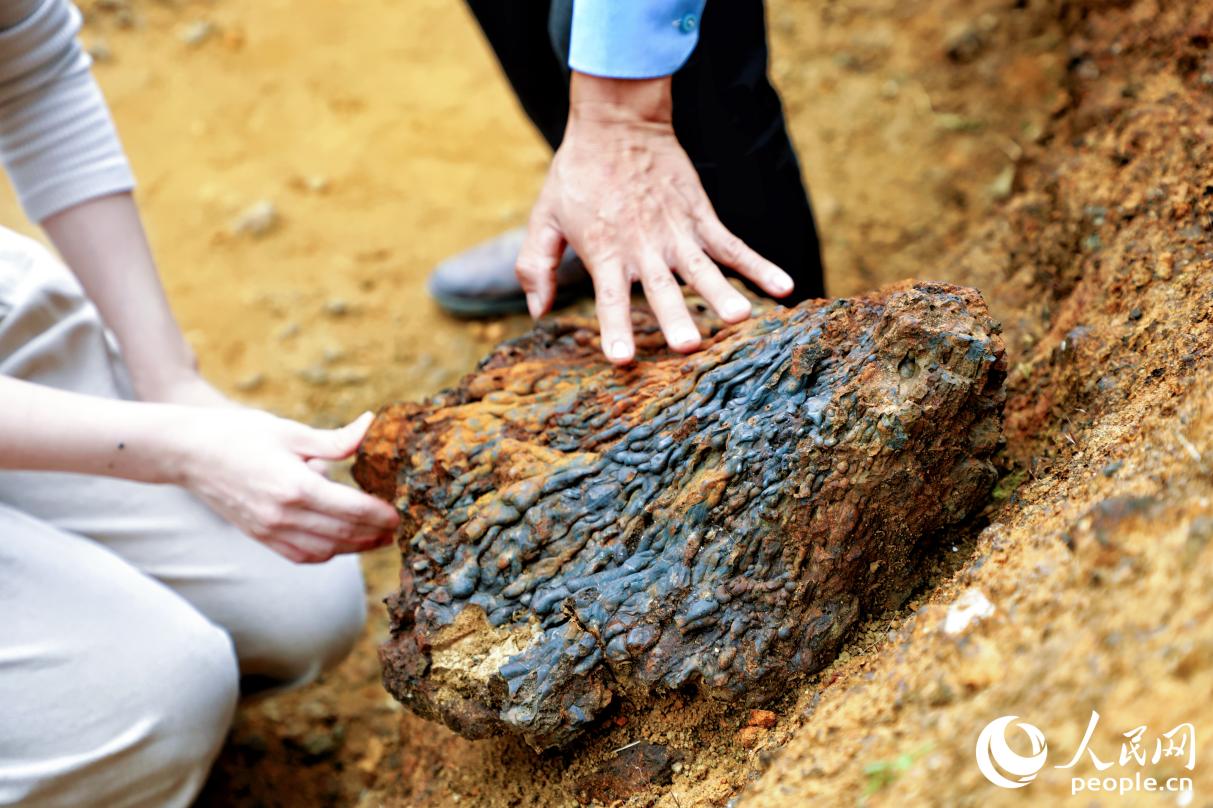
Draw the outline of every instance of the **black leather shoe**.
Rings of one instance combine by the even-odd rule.
[[[442,309],[457,317],[480,318],[527,312],[525,295],[515,275],[514,266],[526,233],[523,227],[508,232],[473,247],[440,263],[430,275],[427,286],[431,295]],[[554,306],[564,305],[592,292],[591,280],[582,263],[570,249],[566,250],[556,273],[557,288]]]

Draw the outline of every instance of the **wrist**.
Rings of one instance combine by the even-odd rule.
[[[570,127],[579,124],[653,124],[668,126],[672,124],[672,80],[670,76],[653,79],[632,80],[597,77],[574,71],[570,84]]]
[[[139,405],[145,409],[144,428],[145,437],[141,444],[146,450],[142,462],[145,472],[143,481],[161,484],[169,484],[188,487],[190,470],[199,464],[200,445],[195,436],[198,414],[183,406],[168,404],[153,403]]]
[[[174,400],[174,391],[192,385],[201,379],[193,353],[184,354],[177,352],[169,356],[161,355],[154,357],[132,357],[124,351],[124,358],[131,377],[132,383],[140,400],[170,402]]]

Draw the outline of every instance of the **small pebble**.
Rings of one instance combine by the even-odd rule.
[[[251,392],[260,388],[265,383],[265,375],[260,372],[255,372],[235,382],[235,387],[238,391],[245,392]]]
[[[279,218],[277,210],[274,204],[268,200],[261,200],[252,204],[230,222],[229,230],[233,236],[246,235],[259,238],[272,232],[279,225]]]
[[[737,734],[736,738],[738,744],[744,748],[751,749],[758,745],[758,744],[767,731],[762,728],[755,726],[748,726],[742,728]]]
[[[181,41],[188,46],[195,47],[206,41],[215,31],[215,26],[210,20],[199,20],[186,25],[179,31],[178,36]]]
[[[772,711],[760,709],[755,709],[750,712],[747,726],[758,727],[769,729],[775,726],[778,720],[778,716]]]
[[[1162,280],[1169,280],[1173,277],[1174,263],[1174,257],[1172,253],[1164,252],[1159,255],[1156,270],[1157,277]]]
[[[995,607],[981,591],[973,588],[964,591],[949,607],[945,617],[943,629],[944,633],[950,635],[957,635],[963,633],[972,623],[991,617],[995,612]]]
[[[109,62],[113,60],[113,52],[105,40],[98,39],[90,43],[85,49],[94,62],[101,63]]]
[[[298,373],[299,378],[309,385],[316,386],[327,386],[330,382],[330,375],[327,370],[322,367],[316,366],[310,366],[300,370]]]

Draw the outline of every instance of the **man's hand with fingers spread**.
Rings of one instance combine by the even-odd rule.
[[[297,562],[321,562],[341,553],[360,552],[390,543],[399,517],[392,506],[366,494],[331,481],[308,464],[320,460],[339,460],[355,452],[373,417],[369,412],[340,430],[320,430],[250,409],[192,409],[178,467],[183,470],[182,484],[228,520],[284,557]]]
[[[672,126],[671,79],[633,80],[604,79],[573,73],[568,127],[530,221],[529,232],[518,259],[517,272],[532,316],[538,318],[550,308],[555,290],[553,275],[567,243],[574,248],[593,278],[603,349],[609,360],[620,365],[633,360],[634,346],[630,315],[630,285],[638,280],[661,325],[666,341],[675,350],[688,352],[700,347],[700,336],[686,306],[674,272],[703,297],[727,323],[747,319],[751,303],[725,279],[715,262],[728,266],[777,298],[791,293],[794,284],[787,274],[752,250],[720,222],[687,155],[678,142]]]

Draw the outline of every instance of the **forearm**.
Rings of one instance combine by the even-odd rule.
[[[117,338],[140,397],[154,400],[159,392],[195,374],[196,361],[170,309],[131,193],[119,193],[87,200],[44,219],[41,223],[67,264],[73,270]]]
[[[181,464],[174,438],[179,433],[184,408],[171,405],[141,403],[91,397],[32,384],[21,380],[0,376],[0,469],[71,472],[116,477],[151,483],[179,482]]]

